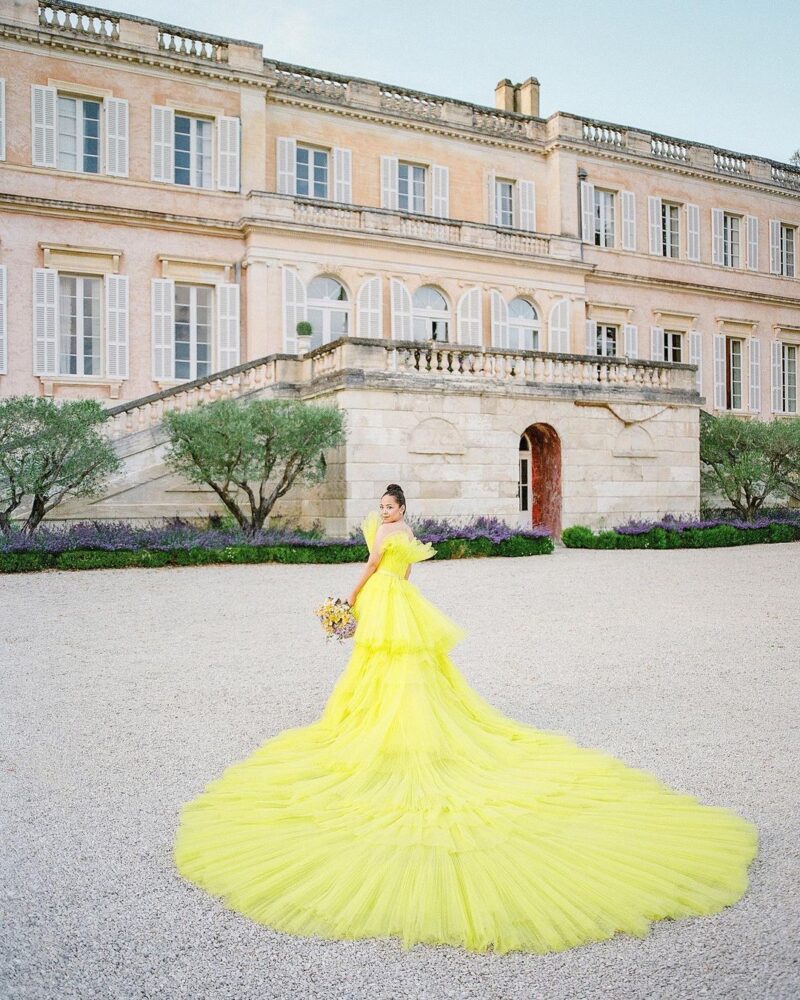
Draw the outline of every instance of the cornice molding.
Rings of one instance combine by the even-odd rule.
[[[633,285],[658,289],[665,289],[710,295],[715,297],[773,305],[789,306],[796,310],[800,301],[799,297],[783,296],[760,292],[750,292],[740,289],[734,289],[701,283],[693,283],[685,281],[605,271],[596,268],[586,280],[605,281],[621,285]]]

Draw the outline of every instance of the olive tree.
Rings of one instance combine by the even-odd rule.
[[[76,400],[57,403],[47,397],[16,396],[0,401],[0,531],[11,532],[13,515],[22,509],[29,510],[22,530],[32,534],[46,515],[69,497],[92,497],[101,493],[107,478],[119,469],[119,460],[110,442],[102,435],[100,428],[106,418],[103,408],[94,400]]]
[[[199,406],[192,411],[167,413],[163,422],[170,441],[165,459],[173,469],[191,482],[206,484],[213,490],[246,533],[253,534],[261,529],[274,504],[296,484],[320,482],[325,476],[324,451],[344,442],[344,424],[342,412],[335,407],[311,405],[297,401],[269,399],[244,402],[225,400]]]
[[[701,413],[700,441],[701,487],[706,495],[724,495],[736,511],[746,520],[753,520],[768,500],[785,497],[789,494],[793,476],[796,483],[800,466],[800,419],[764,421],[743,419],[729,415],[717,417]]]

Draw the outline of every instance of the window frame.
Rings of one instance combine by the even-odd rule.
[[[781,222],[780,223],[780,275],[792,278],[796,277],[797,271],[796,263],[797,247],[797,227]],[[791,247],[787,246],[791,242]]]
[[[663,329],[663,360],[668,363],[681,363],[685,353],[683,344],[684,332],[680,330],[669,329]],[[675,356],[676,350],[676,338],[677,340],[677,349],[678,357]]]
[[[93,274],[64,270],[57,271],[57,294],[58,298],[57,313],[58,324],[56,345],[56,376],[95,379],[105,377],[106,366],[105,345],[106,336],[105,323],[105,283],[103,274]],[[62,370],[62,357],[72,357],[72,354],[65,355],[62,349],[63,323],[67,315],[62,307],[62,281],[76,281],[75,302],[75,345],[76,372]],[[86,281],[97,282],[98,289],[97,302],[96,333],[92,338],[98,342],[97,356],[98,371],[86,372],[85,334],[81,331],[85,324],[84,305],[86,297],[82,290]],[[71,311],[68,318],[72,319]]]
[[[452,343],[451,336],[451,324],[453,320],[453,313],[443,292],[434,285],[420,285],[411,295],[411,325],[412,339],[417,342],[425,342],[435,339],[436,343]],[[422,289],[430,288],[440,296],[445,305],[445,309],[431,309],[418,306],[415,301],[416,296]],[[433,327],[428,328],[428,324],[445,323],[445,338],[435,337]],[[417,327],[418,321],[426,324],[426,336],[417,337]]]
[[[183,112],[177,109],[173,109],[172,133],[172,183],[182,189],[188,188],[201,191],[214,190],[216,183],[215,168],[216,146],[215,136],[217,123],[217,119],[212,116]],[[208,125],[208,183],[195,184],[196,129],[199,122]],[[178,154],[187,152],[178,148],[178,132],[177,128],[179,119],[186,119],[190,122],[189,135],[189,167],[178,167],[177,158]],[[177,169],[189,170],[189,184],[177,179]]]
[[[606,249],[616,249],[616,221],[618,191],[594,187],[594,215],[595,219],[594,242],[595,246]]]
[[[744,216],[734,213],[723,211],[722,216],[722,266],[737,269],[742,268],[742,240]],[[736,230],[736,240],[733,239],[734,222]],[[737,252],[734,258],[734,248]]]
[[[502,177],[495,177],[495,225],[501,228],[515,228],[515,193],[516,183],[514,179]],[[508,207],[507,216],[504,216],[504,209],[503,204],[505,200],[503,188],[508,187]],[[505,217],[509,221],[503,221]]]
[[[304,142],[295,142],[295,196],[323,200],[333,200],[331,193],[333,188],[332,149],[326,147]],[[319,153],[325,155],[325,195],[318,194],[313,189],[316,182],[313,176],[316,171],[316,166],[313,162],[314,156]],[[308,168],[308,176],[305,180],[309,187],[309,192],[304,194],[299,191],[301,165],[299,158],[301,151],[309,153]]]
[[[526,350],[537,351],[541,349],[541,321],[536,306],[525,297],[518,295],[507,303],[508,317],[506,336],[507,340],[506,349],[513,350]],[[520,322],[519,318],[512,317],[511,312],[512,306],[515,301],[525,302],[533,312],[533,319],[529,322]],[[533,346],[512,345],[512,327],[518,331],[530,332]]]
[[[306,319],[311,323],[311,313],[314,309],[322,314],[322,329],[319,333],[318,343],[316,331],[312,332],[309,345],[310,350],[328,343],[342,336],[350,336],[352,327],[352,303],[347,289],[341,280],[331,275],[318,274],[308,282],[306,293]],[[312,297],[311,291],[313,283],[319,279],[325,279],[336,282],[344,294],[344,298],[333,299]],[[334,314],[344,315],[345,332],[331,335],[331,319]]]
[[[781,413],[797,415],[798,411],[798,383],[797,376],[798,360],[800,360],[800,345],[789,342],[783,342],[781,353]],[[790,371],[789,359],[791,355],[791,369]]]
[[[104,99],[85,94],[56,89],[56,104],[55,115],[56,121],[55,136],[56,148],[55,153],[56,169],[75,174],[82,174],[91,177],[104,175],[105,165],[103,157],[104,115]],[[71,101],[76,105],[75,126],[75,136],[76,146],[75,154],[76,167],[62,165],[62,150],[61,101]],[[97,137],[88,137],[96,139],[97,145],[96,161],[98,166],[96,171],[84,169],[86,154],[85,145],[87,138],[85,131],[86,118],[84,105],[88,103],[98,106],[97,124]],[[79,159],[81,165],[77,166]]]
[[[606,358],[619,356],[617,349],[620,342],[620,326],[617,324],[597,322],[596,326],[595,335],[595,348],[597,356]],[[611,342],[613,344],[614,351],[610,354],[606,349]],[[613,337],[609,339],[609,331],[613,331]]]
[[[680,223],[681,207],[679,203],[667,201],[661,199],[661,242],[662,256],[667,259],[680,259],[681,229]],[[672,219],[668,217],[674,212],[674,242],[669,238],[673,233]]]
[[[737,412],[744,409],[744,340],[737,337],[725,336],[725,369],[726,375],[725,388],[726,410]],[[738,348],[738,405],[734,405],[736,401],[735,393],[737,389],[735,377],[736,369],[734,362],[736,353],[733,349],[734,343]]]
[[[429,169],[428,165],[414,161],[397,159],[397,201],[398,211],[414,214],[427,214],[429,182]],[[420,172],[422,189],[418,207],[417,195],[414,190],[416,186],[416,171]],[[404,193],[407,200],[406,207],[402,203]],[[406,179],[402,177],[404,168],[407,174]],[[403,190],[404,184],[406,188],[405,194]]]
[[[210,283],[186,281],[174,281],[173,348],[173,378],[179,381],[191,381],[205,377],[213,372],[214,368],[216,330],[215,326],[216,286]],[[202,374],[198,373],[197,346],[197,289],[209,290],[209,321],[208,325],[209,333],[207,344],[208,356],[205,362],[208,366],[208,370]],[[182,288],[190,288],[189,311],[189,360],[178,359],[178,339],[177,335],[178,317],[178,308],[184,304],[178,302],[178,291]],[[177,373],[178,362],[189,364],[189,374],[185,376]]]

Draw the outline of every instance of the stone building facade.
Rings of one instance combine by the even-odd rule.
[[[461,518],[483,513],[558,527],[697,510],[699,408],[765,420],[796,413],[800,315],[796,253],[800,215],[800,172],[786,164],[560,112],[541,119],[538,81],[500,81],[492,108],[263,59],[262,47],[66,2],[0,1],[0,395],[31,393],[62,399],[91,395],[107,404],[126,471],[98,503],[66,511],[70,516],[145,517],[208,512],[214,498],[174,480],[163,465],[162,412],[223,396],[281,395],[340,405],[348,414],[348,443],[329,459],[327,482],[285,502],[279,513],[341,533],[357,523],[389,480],[404,482],[416,512]]]

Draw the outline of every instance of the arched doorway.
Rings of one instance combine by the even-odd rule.
[[[556,539],[561,533],[561,443],[557,432],[548,424],[537,423],[529,426],[520,437],[519,450],[519,488],[520,510],[523,517],[530,516],[530,525],[546,527]]]

